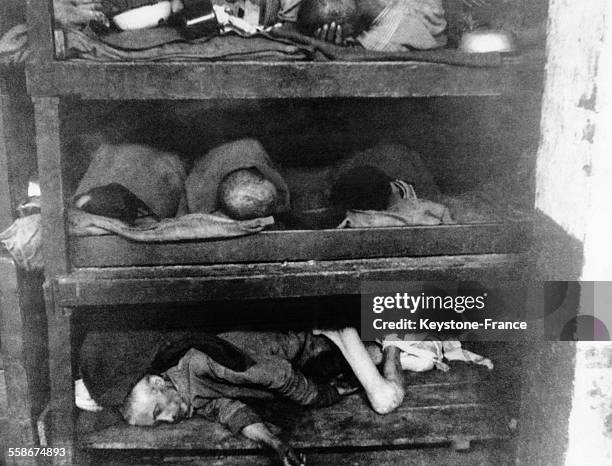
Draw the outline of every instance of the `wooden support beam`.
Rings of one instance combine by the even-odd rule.
[[[67,272],[69,268],[65,222],[65,208],[69,194],[66,191],[64,181],[65,168],[67,161],[62,156],[62,150],[60,136],[61,119],[60,110],[60,99],[56,97],[42,97],[33,99],[34,105],[37,143],[38,163],[41,191],[43,239],[43,253],[45,264],[45,275],[50,278]]]

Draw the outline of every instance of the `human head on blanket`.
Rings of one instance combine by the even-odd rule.
[[[347,159],[338,166],[335,181],[331,187],[330,202],[336,214],[345,218],[338,227],[345,228],[357,228],[448,224],[454,222],[447,207],[431,200],[441,195],[437,184],[418,153],[398,144],[379,144]],[[392,173],[396,176],[392,178],[388,173]]]
[[[78,188],[74,200],[75,206],[90,213],[119,219],[131,225],[140,217],[153,216],[158,219],[191,213],[201,213],[222,215],[237,220],[245,220],[269,216],[289,210],[289,194],[287,186],[259,142],[252,139],[243,139],[218,146],[196,160],[187,179],[180,157],[175,154],[162,152],[144,145],[134,144],[112,145],[103,143],[94,154],[92,161]]]
[[[337,45],[346,45],[350,42],[356,43],[369,50],[384,51],[400,51],[408,49],[424,50],[437,48],[446,45],[447,39],[445,33],[447,22],[445,17],[444,0],[301,0],[297,20],[298,29],[303,33]],[[486,6],[491,0],[447,0],[458,4],[459,8],[470,8]],[[296,0],[286,0],[290,4]]]
[[[358,44],[369,50],[386,51],[400,51],[408,49],[426,50],[444,46],[446,42],[445,30],[446,22],[442,0],[303,0],[298,13],[297,22],[298,29],[305,34],[338,45],[345,45],[348,38],[352,38]]]
[[[342,396],[356,391],[356,385],[348,381],[352,373],[336,347],[324,337],[308,332],[275,332],[235,331],[215,335],[200,333],[143,331],[89,332],[80,349],[80,371],[87,394],[100,411],[95,414],[118,409],[124,421],[136,426],[152,426],[162,422],[174,423],[195,415],[200,415],[222,424],[234,433],[267,445],[276,451],[284,464],[301,465],[305,461],[270,431],[258,414],[245,403],[250,399],[268,400],[285,399],[306,407],[324,407],[338,402]]]

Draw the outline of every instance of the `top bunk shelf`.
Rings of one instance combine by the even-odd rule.
[[[196,63],[176,62],[158,63],[94,62],[79,60],[32,62],[27,69],[28,88],[31,96],[75,96],[85,99],[179,99],[252,98],[395,97],[472,96],[507,95],[522,91],[538,91],[543,75],[543,53],[538,50],[521,56],[502,58],[500,66],[480,68],[428,63],[404,62],[220,62]]]
[[[26,70],[29,93],[35,97],[61,97],[74,96],[86,99],[124,100],[133,99],[230,99],[358,97],[382,98],[391,97],[472,96],[511,95],[521,92],[541,92],[545,57],[542,33],[546,1],[511,0],[490,8],[490,27],[506,27],[526,36],[519,54],[463,54],[451,48],[426,51],[425,55],[414,52],[420,61],[395,61],[415,58],[410,54],[400,56],[373,53],[341,55],[330,61],[301,61],[317,57],[299,55],[300,61],[284,61],[288,58],[264,58],[260,61],[246,61],[250,55],[237,54],[224,56],[239,61],[191,61],[188,57],[174,61],[159,61],[148,56],[139,58],[112,53],[106,54],[84,46],[81,56],[75,52],[76,43],[87,35],[71,26],[60,28],[60,20],[53,18],[53,1],[60,3],[64,0],[29,0],[28,5],[29,42],[32,46],[32,53]],[[461,22],[455,18],[454,22],[449,19],[449,38],[453,29]],[[538,40],[529,39],[532,30],[539,30]],[[62,57],[85,56],[92,59]]]

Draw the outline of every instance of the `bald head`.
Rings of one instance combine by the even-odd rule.
[[[230,217],[239,220],[243,220],[268,216],[274,213],[278,197],[278,193],[274,184],[263,176],[258,170],[252,168],[250,169],[242,169],[234,171],[225,176],[220,184],[218,192],[218,199],[222,210]]]
[[[298,14],[297,25],[300,31],[307,35],[313,35],[316,30],[325,24],[329,24],[332,22],[342,25],[344,36],[354,36],[360,33],[364,27],[360,12],[356,0],[304,0],[301,4]]]

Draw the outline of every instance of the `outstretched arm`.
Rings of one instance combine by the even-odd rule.
[[[253,441],[266,445],[275,450],[284,466],[305,466],[306,462],[305,456],[302,454],[298,454],[288,445],[283,442],[275,435],[271,432],[265,424],[260,422],[260,423],[251,424],[243,428],[241,432],[247,438]]]
[[[305,459],[303,455],[299,455],[288,445],[281,440],[274,434],[270,430],[263,422],[259,416],[248,406],[238,400],[226,398],[219,398],[211,400],[196,412],[208,419],[222,424],[235,434],[241,434],[248,439],[267,446],[273,449],[278,455],[284,466],[301,466],[305,465]]]

